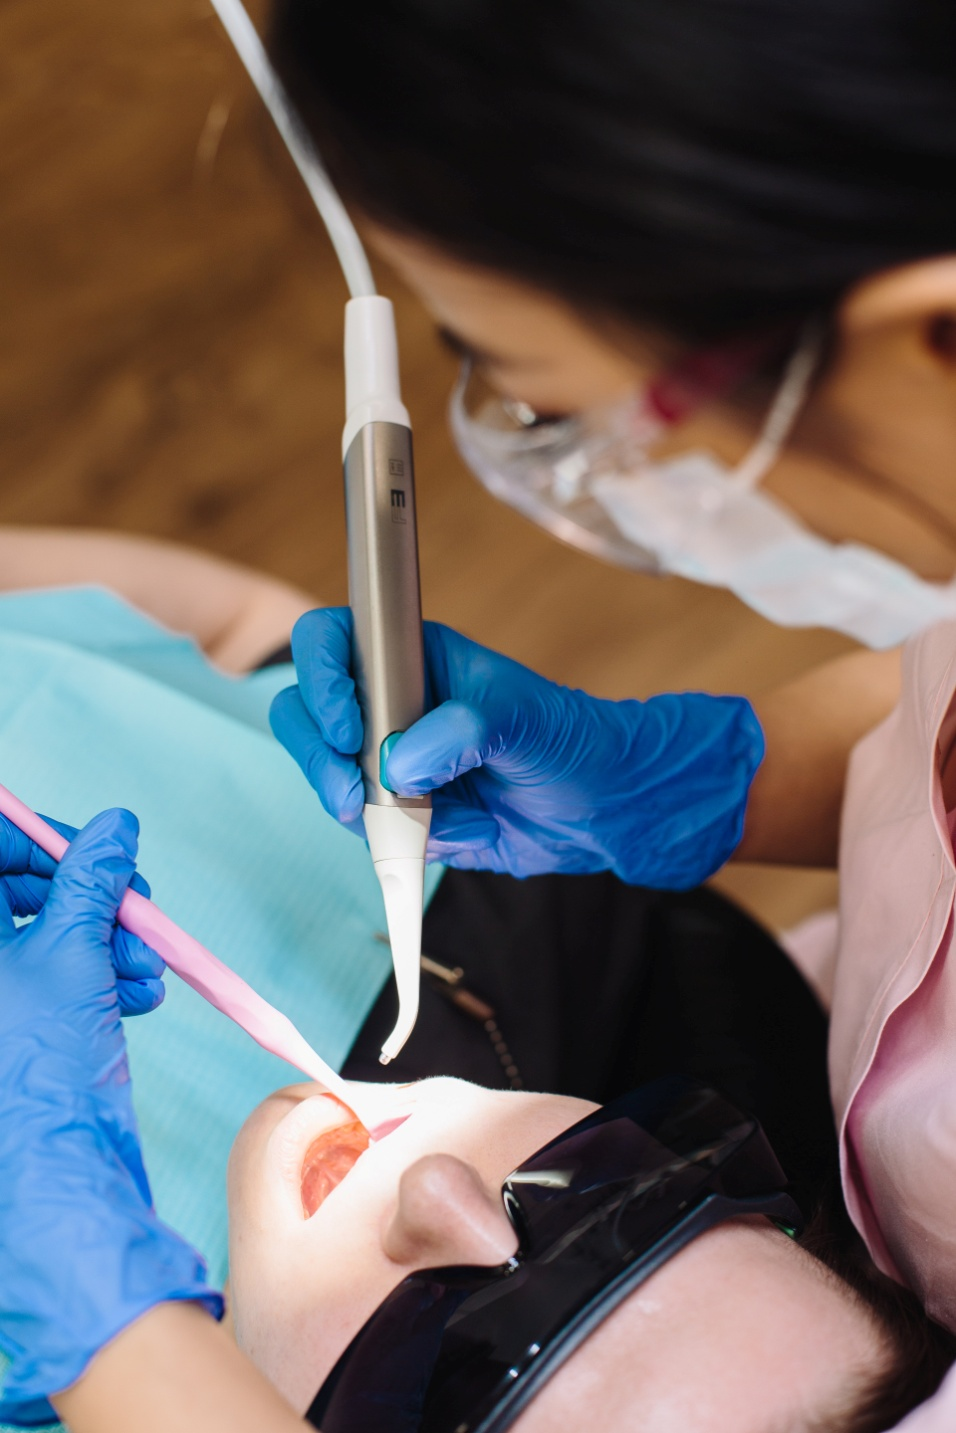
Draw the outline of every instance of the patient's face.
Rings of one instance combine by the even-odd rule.
[[[513,1168],[596,1106],[566,1097],[491,1091],[445,1078],[407,1086],[362,1086],[361,1105],[389,1132],[364,1150],[344,1108],[313,1085],[296,1085],[271,1096],[250,1117],[236,1141],[229,1168],[231,1288],[239,1344],[303,1413],[340,1354],[377,1305],[412,1270],[449,1264],[500,1265],[515,1251],[516,1241],[500,1201],[500,1184]],[[764,1219],[737,1219],[700,1237],[646,1281],[557,1374],[516,1426],[522,1433],[571,1427],[598,1413],[606,1429],[630,1427],[629,1414],[639,1399],[645,1432],[802,1428],[816,1410],[830,1408],[860,1374],[879,1365],[883,1351],[869,1316],[826,1270]]]

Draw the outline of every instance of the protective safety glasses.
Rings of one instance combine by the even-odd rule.
[[[538,1389],[583,1341],[639,1284],[699,1234],[735,1216],[760,1213],[794,1233],[803,1226],[799,1209],[785,1191],[786,1179],[759,1125],[712,1090],[680,1077],[651,1083],[580,1121],[515,1170],[502,1185],[502,1200],[519,1240],[518,1253],[501,1268],[437,1268],[408,1276],[373,1314],[335,1366],[309,1410],[308,1422],[329,1433],[496,1433],[509,1427]]]
[[[603,559],[632,570],[661,573],[670,569],[653,542],[622,530],[604,496],[604,488],[635,477],[645,468],[651,448],[665,433],[796,342],[795,330],[777,330],[693,353],[628,398],[568,417],[543,418],[525,404],[504,399],[490,388],[470,360],[465,361],[450,403],[449,420],[459,451],[474,474],[492,494],[564,542]],[[775,461],[804,399],[819,349],[819,328],[813,324],[793,353],[757,441],[740,466],[740,481],[752,487]]]

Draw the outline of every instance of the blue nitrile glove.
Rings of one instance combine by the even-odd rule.
[[[742,698],[690,693],[614,702],[562,687],[440,625],[424,623],[428,713],[394,744],[385,767],[389,786],[401,795],[435,793],[429,856],[460,868],[494,870],[522,877],[547,872],[585,873],[608,869],[628,883],[682,890],[700,883],[726,861],[740,841],[749,787],[764,753],[763,734],[750,704]],[[316,610],[299,619],[292,636],[299,685],[278,694],[270,711],[273,730],[300,765],[328,811],[354,832],[362,834],[363,787],[356,759],[363,728],[350,672],[351,616],[348,608]]]
[[[156,981],[162,962],[134,936],[117,936],[116,912],[134,871],[138,826],[131,813],[113,810],[96,817],[78,834],[53,874],[35,920],[17,928],[14,918],[36,912],[46,862],[25,844],[3,853],[26,873],[0,879],[0,1347],[10,1360],[0,1399],[0,1421],[29,1427],[56,1420],[47,1398],[76,1382],[96,1353],[132,1321],[162,1300],[199,1300],[219,1317],[222,1299],[207,1286],[201,1257],[155,1217],[139,1144],[120,1011],[115,960],[131,984]]]
[[[45,901],[57,863],[31,841],[12,823],[0,814],[0,916],[5,908],[25,917],[37,914]],[[162,1003],[165,993],[162,977],[166,965],[158,954],[117,925],[112,936],[112,957],[117,979],[117,993],[121,1016],[133,1016],[152,1012]],[[48,824],[70,842],[77,834],[77,828],[44,816]],[[149,884],[135,871],[129,883],[134,890],[148,898],[150,894]]]

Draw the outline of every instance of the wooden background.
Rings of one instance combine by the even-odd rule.
[[[345,600],[346,584],[339,448],[343,406],[341,349],[344,288],[324,232],[205,0],[4,0],[0,8],[0,521],[107,527],[186,541],[276,573],[335,603]],[[847,647],[831,634],[778,632],[723,593],[619,572],[563,548],[485,495],[458,460],[443,419],[454,368],[414,299],[380,268],[381,286],[397,303],[406,400],[415,422],[425,610],[557,678],[607,696],[644,695],[669,686],[755,692]],[[737,869],[721,880],[771,922],[786,924],[833,897],[832,876]]]

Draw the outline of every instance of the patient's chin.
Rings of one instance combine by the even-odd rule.
[[[301,1179],[301,1196],[304,1215],[308,1218],[313,1215],[332,1191],[346,1176],[369,1145],[369,1135],[364,1125],[357,1121],[325,1130],[308,1148],[303,1163]]]

